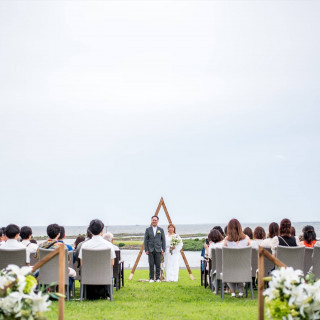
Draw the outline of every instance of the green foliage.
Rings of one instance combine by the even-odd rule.
[[[226,294],[223,302],[219,295],[215,295],[209,288],[206,289],[200,285],[200,273],[199,269],[193,270],[195,280],[191,281],[186,269],[180,270],[179,283],[159,283],[139,282],[138,279],[148,279],[148,270],[136,270],[132,281],[127,280],[131,270],[125,270],[125,286],[118,291],[114,291],[113,301],[100,300],[94,301],[85,301],[81,302],[75,300],[65,303],[65,319],[72,320],[88,320],[97,319],[101,320],[112,319],[125,320],[129,319],[136,320],[160,320],[164,319],[187,320],[199,319],[222,320],[244,320],[257,319],[258,315],[258,304],[257,299],[253,300],[249,298],[239,299],[231,298],[230,294]],[[58,302],[52,302],[52,311],[45,314],[48,320],[56,320],[58,317]],[[76,298],[79,299],[79,286],[77,281]]]
[[[195,239],[183,239],[183,250],[186,251],[201,251],[203,247],[204,243],[204,240],[200,240],[197,238]]]
[[[120,247],[120,248],[125,246],[125,243],[121,242],[117,245]]]

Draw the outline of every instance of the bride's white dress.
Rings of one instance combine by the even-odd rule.
[[[178,281],[179,271],[179,258],[180,250],[181,250],[183,246],[182,239],[181,241],[172,252],[172,255],[170,252],[170,244],[172,236],[166,235],[166,248],[164,260],[165,260],[166,280],[169,281]]]

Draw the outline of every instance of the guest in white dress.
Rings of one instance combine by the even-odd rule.
[[[212,229],[208,235],[209,245],[208,255],[211,260],[212,258],[211,253],[212,255],[212,250],[210,249],[218,247],[222,247],[224,243],[224,239],[221,233],[216,229]]]
[[[168,235],[166,235],[166,248],[165,255],[164,259],[165,259],[166,281],[176,282],[178,281],[179,273],[179,253],[183,246],[183,244],[182,240],[179,235],[176,234],[176,229],[174,225],[169,223],[168,228]],[[179,243],[174,245],[172,243],[173,239],[178,239]]]
[[[224,241],[224,246],[234,248],[239,248],[249,246],[251,245],[251,241],[249,237],[243,233],[242,228],[240,222],[236,219],[231,219],[228,224],[227,231],[227,236]],[[232,297],[236,297],[235,291],[236,287],[236,285],[238,285],[239,295],[239,297],[243,297],[244,286],[243,283],[227,283],[230,288]]]
[[[263,240],[260,244],[261,247],[267,248],[271,248],[272,244],[272,240],[273,238],[278,236],[279,234],[279,225],[275,222],[273,222],[269,224],[269,231],[266,239]]]
[[[251,240],[251,246],[255,248],[259,248],[257,247],[261,246],[262,241],[266,238],[266,234],[264,228],[260,226],[258,226],[254,229],[253,236],[253,240]]]

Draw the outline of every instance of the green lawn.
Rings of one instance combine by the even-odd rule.
[[[215,319],[224,320],[236,319],[240,320],[257,319],[258,309],[257,295],[255,291],[255,299],[246,298],[242,299],[232,298],[227,294],[224,301],[210,290],[200,286],[200,274],[199,270],[193,270],[195,281],[190,280],[189,276],[186,270],[180,270],[180,278],[178,283],[158,283],[138,282],[138,279],[148,279],[148,271],[144,270],[136,270],[134,277],[131,281],[127,280],[129,275],[130,271],[125,271],[125,287],[118,291],[114,291],[114,298],[113,302],[103,300],[82,302],[74,300],[66,303],[65,308],[65,320],[79,319],[83,320],[90,319],[97,319],[101,320],[106,319],[145,319]],[[58,302],[52,303],[52,311],[46,314],[48,319],[56,320],[58,315]],[[76,293],[76,298],[79,298],[79,289]]]

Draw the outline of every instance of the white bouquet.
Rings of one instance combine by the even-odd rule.
[[[285,320],[294,320],[307,319],[309,320],[320,319],[320,280],[314,282],[310,276],[306,276],[306,281],[303,277],[303,273],[299,270],[295,270],[290,267],[286,268],[282,268],[273,271],[270,278],[265,278],[266,281],[270,279],[269,286],[264,292],[266,305],[267,305],[267,313],[269,318]]]
[[[170,250],[169,250],[171,254],[172,255],[174,248],[182,241],[179,235],[173,234],[171,238],[170,245]]]
[[[36,293],[35,291],[37,283],[36,279],[31,274],[32,267],[24,267],[20,268],[15,265],[9,265],[7,268],[0,271],[0,320],[5,319],[34,320],[44,319],[43,314],[44,312],[49,310],[50,301],[48,301],[49,297],[48,295],[41,292]]]

